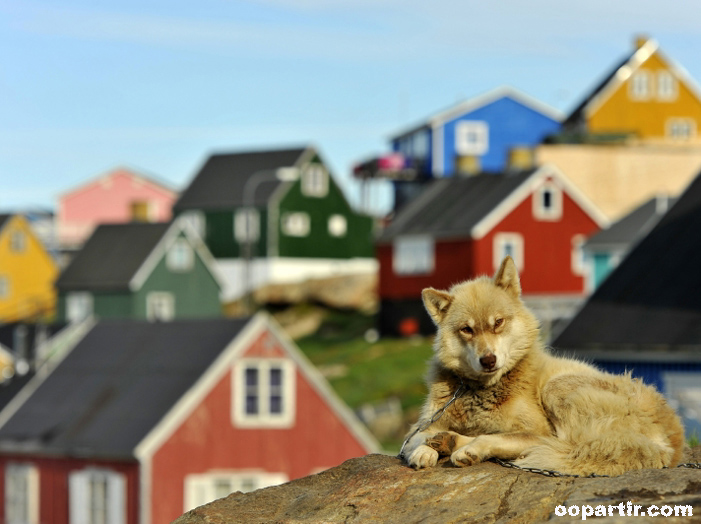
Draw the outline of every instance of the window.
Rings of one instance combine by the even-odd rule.
[[[648,100],[652,94],[652,80],[649,72],[641,69],[634,73],[630,81],[630,95],[633,100]]]
[[[281,484],[287,481],[288,477],[283,473],[270,473],[257,471],[223,472],[219,471],[210,473],[188,475],[185,479],[185,494],[184,498],[185,504],[184,510],[185,512],[228,495],[236,491],[247,493],[262,488]]]
[[[533,193],[533,214],[536,219],[547,221],[557,221],[561,219],[562,215],[562,190],[556,184],[551,181],[547,181]]]
[[[176,272],[183,272],[190,271],[194,265],[194,253],[192,248],[185,238],[178,238],[173,244],[166,255],[166,265],[169,270]]]
[[[124,524],[126,520],[126,500],[125,479],[123,475],[114,471],[99,469],[88,469],[80,471],[74,471],[69,474],[69,524]]]
[[[8,277],[4,275],[0,275],[0,299],[5,299],[9,298],[10,294],[10,282]]]
[[[8,463],[5,469],[5,524],[39,524],[39,473],[35,465]]]
[[[87,318],[93,314],[93,296],[87,292],[72,292],[67,294],[66,299],[66,318],[68,322],[79,322]]]
[[[175,316],[175,299],[172,293],[164,292],[151,292],[147,294],[146,301],[146,319],[152,322],[157,321],[171,321]]]
[[[304,212],[292,212],[283,214],[281,221],[282,232],[288,236],[301,237],[309,236],[310,230],[310,218],[308,214]]]
[[[572,237],[571,244],[572,244],[571,265],[572,272],[579,276],[584,276],[587,268],[586,265],[585,254],[583,248],[585,241],[585,235],[576,235]]]
[[[322,165],[316,164],[310,164],[308,168],[303,172],[301,183],[301,190],[304,195],[314,197],[324,197],[328,192],[328,175]]]
[[[25,232],[16,230],[11,232],[10,239],[10,250],[15,253],[23,253],[26,249],[26,244],[27,242]]]
[[[677,86],[675,78],[669,71],[662,70],[657,73],[657,95],[660,100],[665,101],[672,101],[676,99],[677,95]]]
[[[455,131],[455,145],[456,153],[461,156],[470,155],[483,155],[487,153],[489,148],[489,128],[487,122],[477,121],[461,121],[456,124]]]
[[[329,216],[328,220],[327,227],[329,235],[336,237],[344,237],[347,232],[347,220],[345,216],[337,214]]]
[[[260,220],[258,210],[254,208],[247,209],[243,208],[236,211],[234,218],[234,236],[238,243],[254,242],[258,240],[260,235]]]
[[[408,236],[398,238],[394,241],[393,250],[393,269],[395,274],[402,275],[431,274],[434,269],[434,243],[432,238],[424,236]]]
[[[151,222],[152,218],[155,214],[153,211],[152,207],[148,201],[132,201],[130,204],[130,212],[131,220],[135,222]]]
[[[233,374],[234,386],[233,418],[236,426],[243,427],[288,427],[292,425],[295,415],[295,375],[294,366],[291,361],[280,359],[244,359],[238,363]]]
[[[682,141],[692,139],[696,134],[696,123],[693,119],[687,118],[672,118],[667,121],[666,127],[668,136],[673,139]]]
[[[524,266],[524,244],[522,235],[515,233],[498,233],[494,235],[493,246],[493,263],[495,271],[499,268],[503,260],[507,255],[512,257],[519,272],[523,270]]]
[[[204,213],[200,211],[188,211],[182,214],[182,219],[194,229],[200,237],[204,239],[206,234],[206,217]]]

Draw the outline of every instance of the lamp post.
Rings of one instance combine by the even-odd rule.
[[[289,167],[284,167],[272,170],[263,170],[253,173],[244,184],[243,193],[243,205],[244,227],[239,241],[244,257],[244,273],[243,277],[244,295],[244,307],[247,314],[253,313],[253,285],[252,278],[253,246],[260,236],[260,222],[255,203],[255,192],[261,184],[268,182],[290,182],[296,180],[299,176],[299,168]],[[254,218],[257,223],[257,231],[254,225]]]

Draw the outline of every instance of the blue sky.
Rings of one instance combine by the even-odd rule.
[[[0,210],[55,206],[58,194],[117,166],[126,166],[167,181],[178,190],[187,184],[210,153],[313,143],[319,148],[353,203],[358,203],[359,188],[349,175],[353,163],[387,150],[387,136],[455,103],[508,84],[563,112],[570,110],[603,74],[631,50],[634,35],[642,33],[657,39],[664,53],[679,63],[696,79],[701,81],[701,3],[697,0],[590,0],[576,3],[551,0],[516,1],[426,0],[121,0],[0,0]],[[378,187],[371,205],[381,211],[387,200],[387,189]]]

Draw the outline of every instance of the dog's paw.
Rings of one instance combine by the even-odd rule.
[[[421,445],[411,453],[407,461],[410,466],[416,469],[419,469],[436,466],[438,459],[438,452],[430,447],[425,445]]]
[[[426,445],[432,448],[438,452],[438,454],[443,456],[451,454],[455,448],[456,441],[456,437],[454,433],[446,432],[441,432],[426,440]]]
[[[468,446],[465,446],[452,453],[451,457],[451,461],[455,466],[460,467],[466,467],[474,465],[482,461],[476,454],[471,452],[468,448]]]

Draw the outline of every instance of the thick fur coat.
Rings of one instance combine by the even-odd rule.
[[[494,457],[512,461],[521,466],[556,470],[563,473],[582,475],[596,474],[617,475],[629,470],[673,466],[681,460],[684,444],[683,428],[677,415],[655,389],[628,375],[611,375],[580,361],[550,355],[542,344],[537,320],[522,302],[519,277],[513,259],[506,257],[493,279],[485,277],[455,285],[447,292],[428,288],[422,294],[424,305],[437,327],[433,358],[429,365],[427,398],[420,417],[403,448],[402,455],[409,465],[417,468],[434,467],[440,455],[448,455],[455,466],[469,466]],[[460,387],[460,394],[439,419],[424,428],[425,423],[451,399]]]

